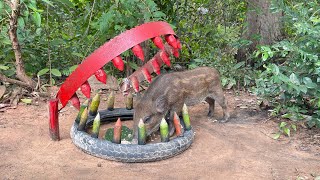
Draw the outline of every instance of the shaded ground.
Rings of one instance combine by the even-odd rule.
[[[70,128],[75,118],[77,113],[73,107],[67,107],[60,113],[60,133],[62,140],[58,142],[51,141],[48,135],[47,103],[39,102],[39,106],[20,105],[16,110],[12,109],[0,114],[0,179],[142,179],[265,179],[313,179],[320,174],[320,132],[299,128],[297,133],[290,138],[282,138],[278,141],[272,139],[272,133],[277,132],[277,124],[268,118],[267,113],[257,110],[255,97],[247,95],[235,96],[231,93],[227,95],[233,118],[228,123],[222,124],[206,117],[208,106],[204,103],[190,108],[192,124],[196,132],[195,140],[190,148],[178,156],[158,162],[134,164],[129,164],[103,160],[86,154],[73,145],[69,136]],[[123,107],[122,96],[117,93],[117,107]],[[217,106],[216,111],[218,118],[222,116],[221,108]],[[100,106],[105,105],[105,100]]]

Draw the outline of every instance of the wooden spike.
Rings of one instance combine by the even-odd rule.
[[[178,49],[182,49],[182,47],[181,43],[179,39],[177,39],[177,47]]]
[[[179,50],[177,49],[173,49],[173,55],[177,58],[179,58]]]
[[[160,56],[162,60],[166,65],[170,67],[171,65],[170,59],[169,58],[166,52],[164,51],[163,50],[160,54]]]
[[[133,52],[135,56],[137,56],[140,60],[144,61],[144,52],[142,48],[138,43],[137,45],[135,45],[132,49]]]
[[[80,107],[80,109],[78,113],[77,117],[75,121],[77,122],[75,123],[79,123],[80,121],[81,116],[85,108],[87,108],[89,103],[89,99],[87,99]]]
[[[155,58],[152,60],[151,61],[154,72],[158,75],[160,75],[161,71],[160,73],[160,68],[159,63],[158,63],[156,58]]]
[[[91,103],[90,106],[89,113],[91,116],[95,116],[97,113],[100,102],[100,95],[98,92],[93,98]]]
[[[88,98],[90,98],[91,88],[87,80],[86,82],[81,85],[81,92]]]
[[[163,42],[162,43],[162,38],[158,36],[153,38],[152,39],[152,40],[155,45],[156,46],[160,49],[162,49],[163,51],[164,47]]]
[[[180,119],[176,112],[174,114],[173,123],[175,128],[176,136],[181,136],[182,134],[181,126],[180,121]]]
[[[121,57],[122,56],[119,56],[115,57],[112,61],[113,65],[118,69],[121,71],[125,70],[124,69],[124,63]]]
[[[142,119],[140,119],[138,126],[138,144],[141,145],[145,145],[146,143],[146,128],[144,123]]]
[[[98,112],[93,122],[92,130],[92,134],[91,137],[96,138],[98,138],[99,134],[101,121],[100,120],[100,115]]]
[[[169,45],[176,49],[178,45],[177,46],[177,41],[175,37],[173,36],[175,35],[170,34],[172,35],[167,35],[166,34],[165,39]]]
[[[126,98],[126,109],[130,110],[133,109],[133,96],[130,90],[129,93]]]
[[[169,130],[168,125],[165,119],[163,117],[160,124],[160,130],[161,142],[168,142],[169,140]]]
[[[112,142],[118,144],[122,143],[121,142],[121,136],[122,124],[120,118],[118,118],[118,119],[114,126],[114,133]]]
[[[106,84],[107,80],[107,76],[106,72],[102,69],[100,69],[96,71],[95,74],[96,79],[101,82],[105,84]]]
[[[71,97],[72,106],[73,105],[76,109],[80,110],[80,102],[78,97],[76,93]]]
[[[115,98],[114,91],[111,91],[111,92],[108,97],[107,102],[107,109],[111,111],[114,110],[114,104]]]
[[[147,68],[142,68],[142,72],[146,80],[150,83],[151,83],[152,79],[150,74]]]
[[[191,130],[190,118],[189,116],[188,109],[185,103],[183,106],[182,113],[183,119],[185,126],[186,130]]]
[[[131,80],[132,86],[134,88],[135,92],[139,92],[139,82],[136,76],[132,76],[130,80]]]
[[[79,131],[85,131],[86,124],[88,117],[88,108],[85,108],[82,114],[81,115],[81,116],[78,128]]]

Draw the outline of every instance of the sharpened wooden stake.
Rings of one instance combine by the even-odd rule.
[[[160,124],[160,130],[161,142],[168,142],[169,140],[169,130],[168,125],[165,119],[163,117]]]
[[[182,132],[181,128],[180,119],[176,112],[174,114],[173,122],[175,129],[176,136],[182,136]]]
[[[80,122],[78,127],[78,131],[85,131],[86,124],[88,117],[88,108],[85,108],[82,114],[81,115]]]
[[[89,81],[84,81],[86,82],[82,84],[81,87],[81,92],[88,98],[90,98],[91,88],[88,82]]]
[[[126,98],[126,109],[130,110],[133,109],[133,96],[131,92],[132,91],[130,91]]]
[[[120,119],[119,117],[114,127],[114,134],[112,142],[118,144],[122,143],[121,142],[121,136],[122,124]]]
[[[100,102],[100,95],[101,94],[97,93],[92,100],[90,107],[89,113],[91,116],[95,116],[97,113]]]
[[[111,92],[108,97],[107,102],[107,109],[111,111],[114,110],[114,104],[115,98],[114,91],[111,91]]]
[[[142,119],[140,119],[138,126],[138,144],[141,145],[145,145],[146,143],[146,128],[144,123]]]
[[[87,108],[89,103],[89,99],[87,99],[80,107],[80,109],[76,119],[75,122],[78,123],[80,122],[81,116],[85,108]]]
[[[187,131],[190,130],[191,130],[190,118],[189,116],[188,109],[185,103],[183,106],[182,112],[183,120],[183,121],[185,125],[185,127]]]
[[[100,115],[98,112],[93,122],[92,133],[91,137],[96,138],[98,138],[100,129],[100,121],[101,123],[100,119]]]

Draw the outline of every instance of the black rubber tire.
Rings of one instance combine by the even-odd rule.
[[[130,144],[116,144],[109,141],[104,140],[96,138],[92,138],[88,133],[81,131],[77,130],[79,124],[74,123],[71,129],[70,135],[74,144],[79,148],[85,152],[94,156],[105,159],[123,162],[128,162],[132,163],[137,162],[148,162],[161,160],[169,158],[181,153],[189,147],[192,143],[194,138],[194,134],[193,130],[185,131],[182,137],[177,137],[165,143],[159,143],[142,145]],[[124,111],[120,109],[114,112],[119,112]],[[118,116],[123,114],[119,113],[114,113]],[[110,110],[107,114],[113,113]],[[92,122],[92,117],[88,123]],[[107,121],[106,117],[103,121]],[[110,119],[115,119],[114,117]]]

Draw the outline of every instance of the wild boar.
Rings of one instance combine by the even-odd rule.
[[[209,109],[208,116],[212,117],[214,112],[215,100],[222,107],[224,115],[222,122],[227,122],[229,115],[227,104],[223,92],[219,73],[216,69],[207,67],[201,67],[187,71],[164,74],[157,77],[150,85],[146,91],[136,103],[134,115],[134,139],[137,139],[138,135],[138,124],[140,119],[142,119],[146,126],[147,132],[147,136],[159,129],[161,119],[169,112],[172,121],[174,111],[181,115],[182,108],[184,103],[190,106],[198,103],[204,100],[209,104]],[[172,127],[172,122],[169,121],[169,127]]]

